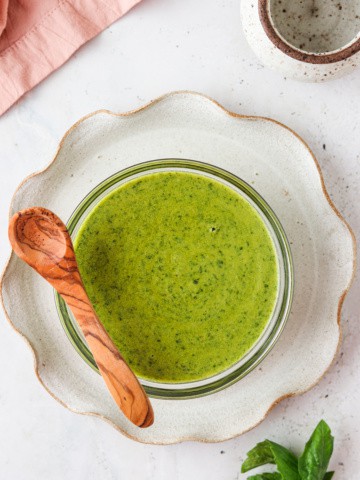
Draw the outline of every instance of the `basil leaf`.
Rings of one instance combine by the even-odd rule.
[[[268,440],[262,441],[264,442],[259,443],[251,450],[247,454],[247,459],[243,463],[241,468],[241,472],[244,473],[257,467],[267,464],[274,464],[275,462],[274,457],[271,450],[270,445]]]
[[[249,476],[247,480],[283,480],[283,478],[280,473],[276,472],[272,472],[274,473],[266,473],[258,474],[250,477]]]
[[[333,447],[334,439],[328,426],[325,421],[321,420],[315,429],[308,442],[306,443],[304,451],[299,460],[299,472],[302,480],[323,480],[333,451]]]
[[[300,476],[298,470],[298,460],[294,454],[284,447],[274,442],[269,441],[270,447],[274,457],[275,462],[280,473],[284,480],[300,480]]]
[[[323,480],[331,480],[335,472],[333,471],[329,471],[331,472],[327,472],[323,478]]]
[[[288,450],[277,443],[266,440],[258,444],[247,454],[247,458],[242,465],[241,471],[243,473],[260,466],[267,464],[276,464],[280,473],[285,480],[300,480],[300,477],[298,473],[298,462],[296,457]]]

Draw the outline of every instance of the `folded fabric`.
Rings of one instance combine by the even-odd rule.
[[[0,116],[18,99],[66,61],[78,48],[123,15],[141,0],[0,0]]]

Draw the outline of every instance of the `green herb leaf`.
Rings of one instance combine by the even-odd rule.
[[[335,472],[333,471],[329,471],[331,472],[327,472],[324,477],[323,480],[331,480]]]
[[[241,468],[241,472],[244,473],[257,467],[267,464],[274,464],[275,462],[273,454],[270,447],[270,441],[266,440],[260,443],[259,443],[251,450],[247,454],[247,459],[243,463]]]
[[[274,457],[275,462],[280,473],[285,480],[300,480],[300,476],[298,470],[298,462],[297,458],[294,454],[284,447],[274,442],[269,441],[270,447]]]
[[[326,474],[326,472],[333,450],[334,439],[328,426],[325,421],[321,420],[315,429],[312,435],[306,445],[303,453],[299,459],[299,472],[302,480],[323,480]],[[331,479],[332,475],[327,477],[327,480]]]
[[[242,474],[257,467],[267,464],[276,464],[280,473],[285,480],[301,480],[298,471],[298,463],[297,459],[290,451],[278,444],[268,440],[265,441],[258,444],[247,454],[248,457],[242,465]]]
[[[247,480],[283,480],[283,478],[280,473],[276,472],[272,472],[274,473],[266,473],[258,474],[250,477],[249,476]]]

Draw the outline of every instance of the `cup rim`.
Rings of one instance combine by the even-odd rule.
[[[279,266],[283,271],[283,285],[281,293],[278,297],[276,306],[265,330],[250,350],[233,366],[214,376],[203,380],[178,384],[165,384],[139,379],[149,396],[156,398],[169,399],[182,399],[199,397],[217,392],[233,384],[251,372],[268,354],[272,350],[284,328],[290,312],[293,294],[294,278],[292,257],[289,243],[284,230],[280,222],[270,206],[255,189],[239,177],[219,167],[203,162],[175,158],[155,160],[139,163],[118,172],[103,180],[85,196],[75,209],[67,223],[68,229],[73,238],[82,223],[90,212],[101,199],[122,183],[129,181],[135,176],[153,172],[162,169],[173,171],[183,168],[191,172],[209,174],[219,181],[223,180],[231,184],[254,206],[257,211],[262,213],[264,222],[273,239],[278,245],[277,253]],[[96,371],[98,371],[95,361],[80,335],[70,312],[60,295],[55,292],[55,301],[61,323],[71,343],[85,362]]]
[[[349,58],[360,51],[360,32],[356,35],[352,41],[342,47],[331,52],[317,53],[306,52],[296,47],[285,41],[273,24],[270,11],[270,0],[258,0],[258,9],[260,21],[267,36],[276,47],[288,56],[299,61],[312,64],[329,64],[339,62]]]

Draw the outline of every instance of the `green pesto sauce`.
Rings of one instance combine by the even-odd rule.
[[[152,173],[124,184],[105,197],[87,217],[76,238],[75,247],[81,274],[88,294],[98,315],[112,339],[137,375],[146,379],[164,382],[180,382],[198,380],[216,374],[237,362],[252,346],[262,333],[272,313],[277,295],[278,281],[277,261],[273,243],[261,218],[250,204],[232,189],[215,180],[191,173],[175,172]]]

